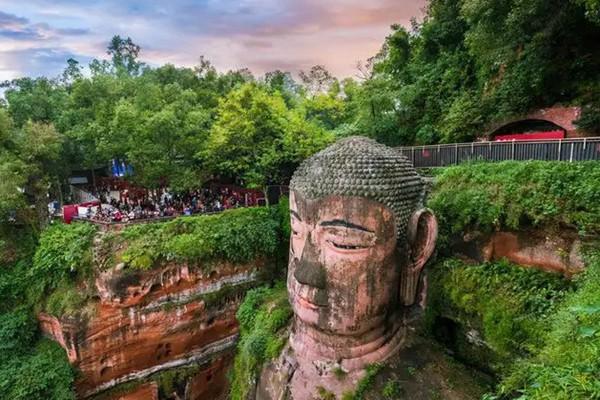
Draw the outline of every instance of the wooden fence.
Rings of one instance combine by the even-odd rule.
[[[417,168],[438,167],[453,165],[468,161],[472,161],[539,160],[565,161],[570,162],[577,161],[600,160],[600,137],[589,137],[587,138],[517,141],[480,142],[447,144],[403,147],[398,148]]]

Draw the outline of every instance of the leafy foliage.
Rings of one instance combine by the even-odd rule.
[[[0,314],[0,362],[2,364],[7,361],[15,354],[25,353],[29,349],[35,338],[36,326],[36,322],[30,312],[24,308],[19,308],[4,314]]]
[[[59,400],[75,400],[75,394],[72,388],[74,380],[74,374],[69,364],[64,351],[58,344],[46,339],[42,339],[28,352],[23,353],[11,358],[7,361],[0,364],[0,393],[4,398],[14,400],[44,400],[48,399]]]
[[[414,22],[410,31],[399,25],[394,25],[381,50],[368,64],[364,83],[360,86],[344,85],[350,89],[349,107],[357,110],[349,126],[351,133],[365,133],[389,144],[421,144],[443,142],[468,141],[484,133],[491,122],[528,114],[529,110],[558,104],[591,105],[582,117],[582,126],[591,133],[599,131],[597,88],[600,54],[594,45],[600,38],[599,14],[597,0],[534,0],[525,2],[518,0],[499,1],[491,0],[429,0],[423,22]]]
[[[547,320],[556,310],[557,305],[561,303],[570,287],[569,282],[556,275],[512,265],[507,262],[486,263],[478,265],[469,265],[453,258],[433,267],[432,300],[429,312],[433,314],[450,315],[470,326],[474,325],[481,330],[485,341],[502,362],[510,362],[515,358],[524,356],[539,347],[540,333],[545,327]]]
[[[262,256],[274,254],[278,247],[280,238],[280,224],[277,210],[268,208],[243,208],[226,211],[218,214],[188,217],[182,217],[166,222],[128,226],[121,234],[129,245],[120,258],[134,268],[143,269],[150,268],[160,261],[172,261],[196,263],[213,259],[225,260],[233,262],[245,262]]]
[[[240,339],[237,346],[237,351],[231,378],[230,399],[235,400],[241,400],[246,399],[257,377],[264,362],[272,359],[278,356],[287,339],[284,329],[287,325],[292,313],[287,297],[287,290],[284,283],[280,283],[271,288],[264,287],[250,290],[236,315],[240,325]]]
[[[600,395],[597,373],[600,369],[598,364],[600,344],[600,305],[598,301],[600,293],[600,254],[597,248],[586,249],[587,270],[572,282],[563,281],[556,276],[503,263],[476,265],[468,265],[456,260],[448,260],[434,269],[434,278],[430,293],[434,294],[428,313],[451,316],[470,328],[482,329],[484,342],[494,351],[500,364],[495,366],[500,373],[501,382],[495,395],[489,394],[488,399],[513,398],[518,393],[520,399],[529,400],[570,399],[593,399]]]
[[[17,244],[13,239],[17,236],[22,236],[19,231],[24,227],[30,231],[32,235],[37,235],[48,222],[47,216],[48,212],[47,203],[48,193],[56,193],[59,189],[58,180],[62,173],[60,162],[61,149],[63,138],[61,134],[56,131],[53,125],[40,122],[25,122],[22,127],[16,128],[11,118],[4,110],[0,108],[0,182],[0,217],[4,221],[0,230],[0,240],[9,246]]]
[[[33,258],[33,264],[27,273],[32,285],[31,289],[38,291],[40,295],[50,290],[56,289],[60,284],[81,278],[90,273],[92,258],[91,247],[93,236],[96,231],[96,226],[88,223],[75,223],[70,225],[64,224],[54,224],[44,231],[40,238],[39,245]]]
[[[598,375],[600,365],[600,251],[595,248],[587,251],[587,270],[576,279],[577,290],[569,294],[556,312],[549,318],[545,328],[538,331],[543,340],[543,344],[533,357],[517,363],[509,374],[504,378],[500,390],[500,394],[520,393],[522,399],[530,400],[569,399],[592,399],[600,397],[600,381]]]
[[[287,181],[301,160],[326,146],[333,138],[317,125],[308,122],[299,110],[289,110],[279,92],[271,93],[254,83],[248,83],[229,93],[219,104],[216,120],[211,130],[206,147],[199,155],[206,160],[209,168],[222,174],[243,179],[251,186],[259,186]]]
[[[569,282],[554,275],[501,262],[472,265],[453,259],[443,261],[432,268],[428,314],[428,322],[433,323],[436,317],[450,318],[462,326],[459,336],[475,329],[483,334],[478,345],[455,343],[457,355],[479,365],[486,364],[500,374],[501,381],[497,393],[487,395],[491,399],[509,398],[532,399],[587,399],[600,397],[598,356],[600,324],[598,274],[600,262],[597,243],[588,245],[584,252],[587,270]],[[600,191],[597,163],[528,162],[524,163],[507,162],[498,164],[474,164],[448,168],[437,174],[435,187],[429,205],[435,210],[446,238],[453,233],[463,234],[473,229],[488,231],[498,228],[518,229],[531,225],[557,226],[560,230],[566,224],[576,227],[590,238],[598,233],[598,198]],[[484,354],[474,348],[482,348],[483,342],[492,354]]]
[[[0,395],[4,398],[13,400],[40,400],[45,399],[74,400],[75,396],[72,387],[74,379],[74,374],[67,360],[64,350],[57,344],[45,339],[39,339],[37,335],[37,324],[30,310],[24,307],[20,307],[0,315]]]
[[[450,234],[473,229],[489,232],[497,227],[515,229],[529,225],[555,225],[564,224],[576,226],[582,233],[600,232],[599,218],[600,210],[600,164],[593,162],[569,163],[557,162],[529,161],[529,162],[477,163],[445,168],[437,176],[434,190],[428,204],[436,212],[445,240]]]

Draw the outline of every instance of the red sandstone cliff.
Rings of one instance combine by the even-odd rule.
[[[93,315],[57,318],[44,314],[39,317],[43,333],[53,338],[65,348],[70,361],[81,373],[75,385],[79,398],[126,399],[219,399],[225,397],[227,382],[224,374],[230,365],[238,329],[234,315],[247,288],[256,282],[257,272],[266,264],[263,259],[243,266],[220,262],[209,266],[169,265],[150,271],[131,271],[119,265],[97,275],[95,282],[96,295],[93,300],[96,310]]]
[[[454,254],[465,256],[479,262],[506,259],[516,264],[537,268],[549,272],[561,273],[566,276],[570,276],[584,270],[584,263],[581,253],[582,241],[576,231],[567,229],[557,232],[550,229],[531,229],[523,231],[499,231],[488,234],[483,234],[479,232],[470,232],[463,235],[452,243],[452,250]]]

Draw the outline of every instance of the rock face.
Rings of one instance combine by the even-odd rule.
[[[97,296],[95,302],[96,312],[89,318],[57,318],[43,314],[39,318],[43,332],[65,347],[70,361],[81,373],[76,386],[79,398],[96,397],[119,399],[220,399],[226,392],[227,383],[225,373],[230,364],[238,330],[235,313],[247,288],[255,284],[258,272],[265,264],[265,260],[258,260],[252,264],[238,265],[223,263],[207,266],[169,265],[150,271],[129,271],[119,266],[100,274],[95,281]],[[164,384],[166,375],[169,374],[169,384]],[[152,382],[163,382],[163,387]],[[126,386],[130,392],[119,389]]]
[[[393,149],[363,137],[352,137],[341,140],[303,162],[294,174],[290,184],[291,232],[287,284],[288,294],[294,315],[288,345],[274,366],[265,368],[260,376],[255,399],[262,400],[330,398],[340,398],[357,385],[368,365],[386,361],[402,348],[411,323],[411,314],[421,307],[425,285],[423,267],[434,251],[437,234],[437,221],[430,210],[422,208],[425,185],[408,160]]]
[[[156,383],[153,382],[148,384],[143,384],[139,386],[133,390],[116,396],[115,399],[118,400],[158,400],[158,387]]]
[[[398,399],[425,400],[439,399],[454,400],[471,400],[480,399],[485,392],[489,390],[493,380],[490,376],[465,367],[450,358],[439,344],[410,333],[404,345],[383,364],[379,364],[377,371],[368,380],[362,380],[363,390],[361,398],[365,400]],[[296,367],[293,354],[286,348],[278,359],[272,361],[265,366],[261,380],[257,386],[255,400],[300,400],[304,398],[289,398],[290,394],[285,389]],[[338,374],[336,380],[338,385],[355,387],[361,383],[351,374]],[[332,391],[322,389],[313,396],[305,398],[310,400],[334,398]],[[354,390],[347,394],[357,394]],[[381,396],[385,393],[386,397]]]
[[[514,232],[506,231],[500,231],[489,234],[482,234],[475,232],[466,234],[454,242],[452,248],[453,252],[464,255],[478,262],[498,260],[505,258],[516,264],[538,268],[550,272],[557,272],[566,276],[570,276],[584,269],[584,263],[580,254],[581,246],[581,240],[575,231],[571,232],[565,229],[558,233],[548,230],[541,229],[537,230],[532,229],[525,231]]]

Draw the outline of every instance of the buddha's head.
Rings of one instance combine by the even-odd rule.
[[[397,315],[398,309],[415,304],[421,271],[433,251],[437,234],[437,224],[432,212],[422,208],[424,183],[409,161],[396,150],[364,137],[351,137],[337,142],[304,162],[294,174],[290,188],[291,237],[288,276],[288,291],[297,321],[329,334],[356,337],[384,325],[390,315]]]

